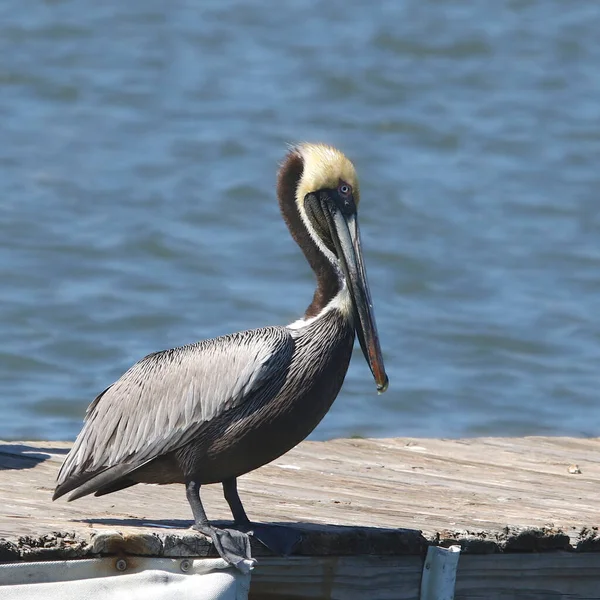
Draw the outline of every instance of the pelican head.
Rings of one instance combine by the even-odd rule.
[[[340,151],[330,146],[319,144],[302,144],[292,149],[287,164],[296,162],[295,205],[306,230],[322,255],[334,269],[338,285],[349,290],[356,330],[363,353],[369,365],[379,392],[384,392],[388,386],[374,315],[372,302],[362,255],[360,235],[357,219],[357,209],[360,198],[358,178],[352,162]],[[314,262],[305,250],[311,264],[319,276]],[[299,236],[294,236],[302,247]]]

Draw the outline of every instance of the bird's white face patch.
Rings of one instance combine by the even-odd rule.
[[[303,161],[303,171],[296,190],[296,203],[303,222],[311,237],[321,251],[333,265],[337,265],[337,260],[335,256],[325,245],[315,231],[306,213],[304,206],[304,199],[309,194],[324,189],[337,189],[341,183],[349,185],[352,190],[354,201],[357,207],[359,202],[359,185],[355,169],[351,161],[341,152],[335,148],[324,144],[313,144],[305,143],[296,147],[296,151]]]

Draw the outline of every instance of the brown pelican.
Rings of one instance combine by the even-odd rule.
[[[303,318],[287,326],[275,326],[246,331],[147,355],[101,394],[89,405],[83,427],[59,472],[54,499],[74,490],[70,501],[92,493],[99,497],[140,483],[184,483],[195,521],[194,528],[211,537],[220,556],[241,568],[248,566],[249,552],[248,530],[272,549],[285,552],[295,540],[286,539],[281,527],[250,524],[237,492],[236,478],[278,458],[308,436],[322,419],[340,391],[350,360],[356,332],[380,393],[387,389],[388,379],[384,367],[362,255],[357,216],[359,188],[354,166],[339,150],[322,144],[302,144],[290,150],[278,173],[277,192],[283,218],[316,275],[317,288]],[[209,524],[200,497],[200,485],[221,482],[238,530],[220,529]]]

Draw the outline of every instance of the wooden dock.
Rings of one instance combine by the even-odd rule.
[[[424,557],[428,545],[461,545],[455,599],[566,598],[600,598],[600,440],[533,437],[454,440],[420,439],[348,439],[325,442],[305,442],[277,461],[239,479],[240,493],[251,520],[289,524],[303,532],[303,541],[291,558],[272,557],[259,544],[252,548],[260,563],[253,573],[250,599],[418,599]],[[174,557],[214,555],[208,540],[190,530],[191,515],[182,486],[139,486],[100,498],[90,497],[71,503],[50,500],[57,472],[70,444],[51,442],[0,442],[0,561],[72,559],[119,554]],[[210,518],[228,520],[230,516],[219,486],[206,486],[202,495]]]

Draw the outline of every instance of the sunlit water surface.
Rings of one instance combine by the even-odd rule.
[[[600,435],[598,392],[600,385],[600,67],[600,4],[544,0],[487,2],[412,0],[377,3],[304,0],[276,5],[234,0],[197,3],[54,1],[32,4],[9,0],[0,5],[0,341],[0,438],[73,439],[89,402],[134,362],[149,352],[240,329],[291,322],[300,316],[312,296],[313,277],[280,218],[274,194],[275,171],[289,141],[320,140],[338,145],[354,160],[361,178],[362,200],[360,215],[366,260],[390,383],[389,391],[380,397],[358,347],[342,392],[313,437],[351,436]]]

